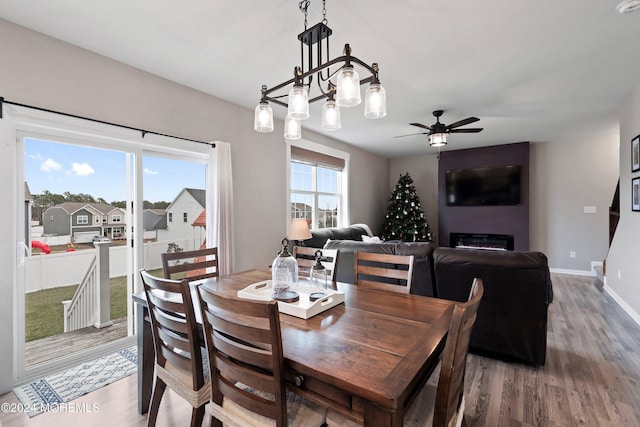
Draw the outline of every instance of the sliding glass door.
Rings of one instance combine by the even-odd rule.
[[[162,276],[160,252],[198,249],[204,242],[205,231],[206,169],[208,151],[198,147],[193,151],[161,138],[154,141],[107,126],[89,126],[83,122],[80,136],[75,122],[66,120],[44,127],[30,124],[16,125],[19,179],[25,184],[18,190],[18,246],[20,250],[16,289],[17,381],[34,378],[68,365],[134,344],[133,309],[131,293],[139,291],[138,269],[144,268]]]

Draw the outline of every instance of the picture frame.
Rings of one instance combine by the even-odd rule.
[[[632,193],[632,197],[631,201],[632,211],[640,211],[640,177],[637,177],[632,179],[632,183],[631,187]]]
[[[632,139],[631,144],[631,152],[632,168],[632,172],[636,172],[640,170],[640,135],[639,135]]]

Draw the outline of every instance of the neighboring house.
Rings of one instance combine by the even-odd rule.
[[[111,239],[126,239],[125,210],[110,205],[101,203],[66,202],[47,209],[43,214],[43,234],[48,235],[69,235],[74,243],[82,243],[91,242],[94,236],[105,236]]]
[[[153,239],[157,240],[158,236],[156,231],[161,229],[166,230],[167,226],[167,217],[165,209],[145,209],[143,213],[143,222],[144,236],[145,240],[149,239]]]
[[[201,241],[205,234],[202,228],[196,227],[192,225],[205,208],[206,203],[205,190],[184,188],[180,192],[166,209],[166,229],[157,229],[158,241],[178,241],[187,238]]]
[[[313,207],[304,203],[290,203],[291,214],[291,218],[306,218],[311,219],[312,214],[313,210]]]

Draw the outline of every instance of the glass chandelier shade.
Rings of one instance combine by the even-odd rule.
[[[294,118],[289,115],[285,118],[284,131],[284,138],[288,139],[292,139],[292,140],[301,138],[301,122]]]
[[[429,142],[431,147],[441,147],[446,145],[447,143],[447,133],[436,133],[429,136]]]
[[[273,127],[273,112],[271,106],[266,102],[260,102],[255,109],[254,124],[254,130],[261,132],[272,132],[274,128]]]
[[[386,105],[386,96],[385,89],[378,83],[371,83],[365,94],[365,105],[364,114],[366,118],[380,118],[386,116],[387,112]]]
[[[326,130],[337,130],[341,128],[340,108],[333,99],[329,99],[322,107],[322,128]]]
[[[346,65],[337,73],[336,102],[339,107],[350,107],[359,105],[361,103],[360,86],[360,81],[358,72],[350,65]]]
[[[309,102],[308,93],[302,85],[294,85],[290,91],[288,95],[288,115],[297,120],[303,120],[309,118]]]

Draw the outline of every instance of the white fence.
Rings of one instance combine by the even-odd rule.
[[[72,252],[54,253],[46,255],[42,254],[27,257],[25,274],[26,284],[25,292],[28,293],[46,289],[79,284],[82,280],[96,255],[95,250],[77,250]],[[191,239],[144,243],[144,254],[143,267],[147,269],[156,269],[162,267],[160,254],[167,251],[168,243],[175,243],[186,251],[196,249],[201,243]],[[110,247],[109,276],[112,278],[127,275],[127,247],[118,245]]]

